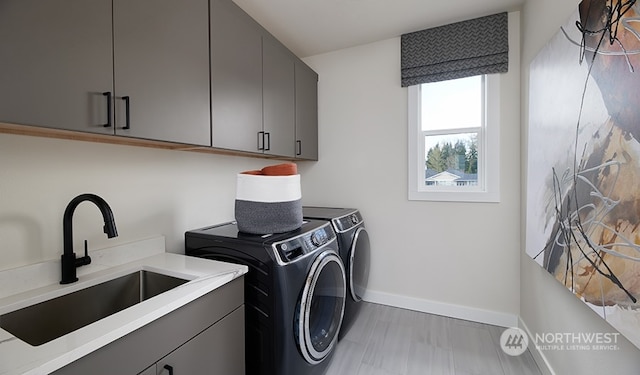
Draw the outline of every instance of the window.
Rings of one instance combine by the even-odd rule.
[[[465,78],[409,86],[409,200],[415,200],[490,202],[499,202],[499,74],[474,76]]]

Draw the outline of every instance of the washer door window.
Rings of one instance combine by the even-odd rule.
[[[370,257],[370,246],[369,237],[367,231],[361,227],[356,232],[354,236],[349,254],[349,286],[351,297],[354,301],[361,301],[368,282]]]
[[[307,362],[314,364],[321,362],[331,351],[336,342],[344,313],[346,289],[345,272],[342,262],[337,254],[332,250],[328,250],[319,255],[313,262],[298,305],[296,335],[301,353]]]

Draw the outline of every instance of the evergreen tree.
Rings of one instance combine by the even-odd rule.
[[[441,154],[441,150],[439,144],[429,149],[427,153],[427,157],[426,164],[427,168],[434,170],[437,172],[442,172],[441,166],[442,164],[441,159],[442,155]]]
[[[454,167],[456,170],[460,170],[462,171],[466,169],[466,156],[467,152],[465,144],[462,140],[458,140],[455,145],[454,148],[456,156],[456,163]]]
[[[475,138],[471,143],[468,151],[466,155],[465,170],[466,173],[474,174],[478,172],[478,168],[477,161],[478,163],[477,144]]]
[[[456,163],[457,165],[457,160],[454,148],[450,142],[446,142],[442,147],[442,157],[441,155],[442,163],[441,170],[443,171],[451,168],[455,168]]]
[[[457,140],[453,146],[451,142],[446,142],[438,143],[427,151],[426,160],[426,167],[439,173],[451,169],[462,171],[469,174],[477,173],[477,141],[475,136],[468,141]]]

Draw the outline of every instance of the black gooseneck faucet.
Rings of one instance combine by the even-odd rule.
[[[91,259],[88,255],[85,245],[85,255],[77,259],[73,249],[72,221],[74,211],[79,204],[85,201],[89,201],[95,204],[100,210],[102,214],[104,222],[104,232],[109,239],[118,236],[112,210],[105,200],[94,194],[81,194],[70,201],[65,210],[63,218],[63,243],[64,249],[62,257],[61,255],[62,273],[61,284],[69,284],[77,281],[76,268],[91,263]]]

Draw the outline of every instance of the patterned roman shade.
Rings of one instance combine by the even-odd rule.
[[[461,78],[476,75],[508,72],[508,14],[505,12],[493,15],[401,35],[401,83],[403,87],[425,83]]]

